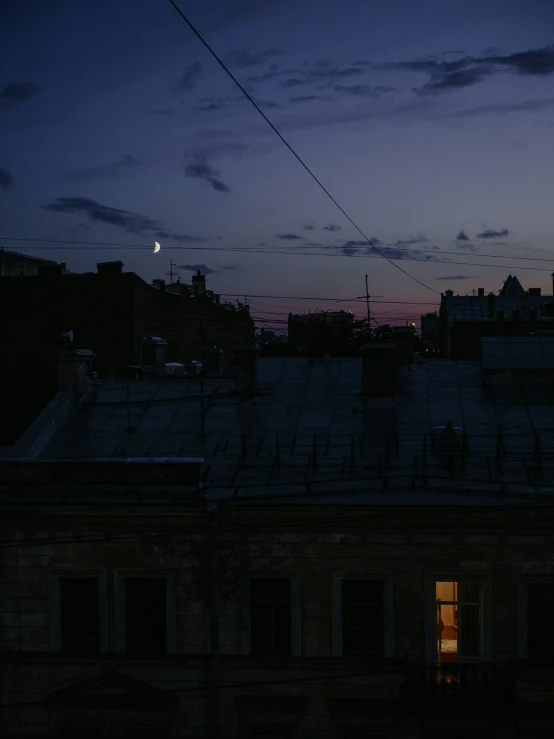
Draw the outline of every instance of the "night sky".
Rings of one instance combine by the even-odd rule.
[[[364,294],[364,273],[369,275],[370,292],[382,300],[431,301],[428,306],[373,305],[381,321],[416,316],[432,308],[439,296],[415,283],[373,252],[272,132],[166,0],[2,0],[0,16],[0,244],[66,262],[73,271],[94,270],[96,262],[117,259],[146,279],[165,276],[171,257],[187,282],[197,264],[208,268],[210,287],[222,293],[351,297]],[[181,0],[180,6],[268,116],[365,233],[376,240],[380,250],[434,290],[464,293],[478,287],[497,291],[509,272],[517,274],[525,288],[537,285],[550,293],[553,262],[519,261],[513,257],[549,258],[554,232],[554,1],[542,0]],[[149,249],[101,249],[76,245],[66,250],[5,240],[10,237],[163,244],[158,256]],[[281,309],[351,307],[362,316],[363,304],[251,299],[255,315],[278,321]]]

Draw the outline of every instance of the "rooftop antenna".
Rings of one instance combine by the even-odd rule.
[[[68,348],[67,347],[68,342],[72,343],[74,339],[74,335],[72,330],[68,330],[68,331],[63,333],[61,336],[64,342],[64,348]]]

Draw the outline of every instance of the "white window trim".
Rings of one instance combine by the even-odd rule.
[[[126,593],[125,580],[129,578],[158,578],[166,580],[166,654],[176,654],[176,620],[175,575],[175,571],[145,570],[115,570],[114,575],[115,599],[115,652],[123,656],[126,652]]]
[[[333,640],[333,657],[343,657],[343,625],[342,602],[342,580],[351,580],[382,581],[384,585],[383,601],[384,613],[384,657],[389,659],[394,657],[394,594],[393,577],[391,573],[376,573],[334,572],[332,584]]]
[[[426,574],[425,581],[425,624],[426,646],[426,659],[428,664],[436,664],[437,660],[436,655],[436,611],[435,582],[472,582],[479,583],[482,588],[481,626],[482,644],[482,657],[460,657],[457,664],[472,664],[491,661],[492,657],[492,624],[491,601],[491,584],[489,576],[484,576],[449,572],[451,573]]]
[[[99,587],[99,631],[100,653],[104,654],[108,652],[108,619],[107,596],[107,577],[105,569],[54,568],[49,570],[49,595],[50,617],[50,651],[58,653],[62,650],[61,597],[61,579],[72,578],[97,578]]]
[[[241,578],[241,607],[242,611],[241,626],[240,655],[250,655],[252,651],[250,584],[251,579],[289,579],[291,583],[291,656],[296,657],[301,656],[301,626],[300,603],[300,574],[296,573],[277,571],[266,572],[262,571],[257,571]]]
[[[529,584],[554,584],[554,580],[553,576],[540,575],[520,575],[518,579],[518,658],[524,660],[529,659],[528,652],[528,593],[527,589]]]

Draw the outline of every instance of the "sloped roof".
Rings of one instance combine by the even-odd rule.
[[[502,337],[483,337],[482,342],[481,358],[483,369],[488,370],[554,370],[554,336],[532,336],[506,339]]]
[[[480,363],[467,361],[431,360],[398,372],[397,398],[364,398],[361,392],[362,360],[358,358],[315,359],[297,358],[259,359],[259,393],[253,400],[238,401],[233,377],[204,380],[204,433],[202,433],[200,380],[168,379],[129,382],[129,403],[125,381],[97,382],[82,405],[52,435],[39,457],[62,460],[77,459],[199,457],[205,459],[204,481],[210,495],[227,497],[234,489],[238,498],[252,499],[270,491],[276,496],[291,485],[331,491],[356,491],[403,485],[416,490],[422,483],[433,479],[466,495],[473,484],[529,484],[529,466],[533,467],[539,438],[543,473],[554,460],[554,423],[554,396],[551,386],[534,383],[527,387],[500,384],[485,388]],[[439,442],[449,424],[460,441],[463,459],[444,459]]]

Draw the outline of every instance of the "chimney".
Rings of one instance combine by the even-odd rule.
[[[147,337],[143,339],[142,346],[143,365],[151,367],[157,375],[165,374],[165,358],[167,343],[165,340],[159,337]]]
[[[92,383],[92,367],[93,351],[85,349],[64,349],[57,352],[57,381],[58,391],[73,390],[76,396],[81,397],[88,389]]]
[[[488,307],[488,314],[489,318],[494,318],[496,310],[496,301],[494,293],[489,293],[487,297]]]
[[[204,376],[220,376],[222,372],[222,367],[223,351],[214,346],[203,350],[202,354],[203,372]]]
[[[541,294],[541,288],[539,287],[537,288],[530,288],[528,289],[528,293],[529,295],[540,296]]]
[[[484,288],[480,287],[479,289],[478,287],[478,297],[484,297]]]
[[[197,274],[192,277],[193,292],[197,295],[206,292],[206,277],[202,274],[200,270],[197,270]]]
[[[162,292],[165,292],[165,288],[166,282],[164,279],[154,279],[152,282],[153,286],[158,289]]]
[[[97,263],[97,270],[98,276],[105,277],[113,277],[121,275],[123,270],[123,263],[120,261],[109,261],[111,262]]]
[[[39,265],[38,270],[38,275],[41,277],[56,277],[64,275],[66,273],[66,269],[65,264],[49,263]]]
[[[372,342],[362,346],[361,352],[363,361],[362,378],[362,391],[364,395],[372,397],[394,397],[396,393],[397,344],[392,342],[382,343]]]
[[[395,326],[393,329],[393,336],[398,348],[398,363],[403,366],[409,366],[412,361],[414,338],[414,331],[408,326]]]
[[[246,344],[237,348],[236,353],[236,391],[239,398],[244,400],[253,398],[257,395],[258,385],[258,358],[259,350],[254,344],[250,345]]]

